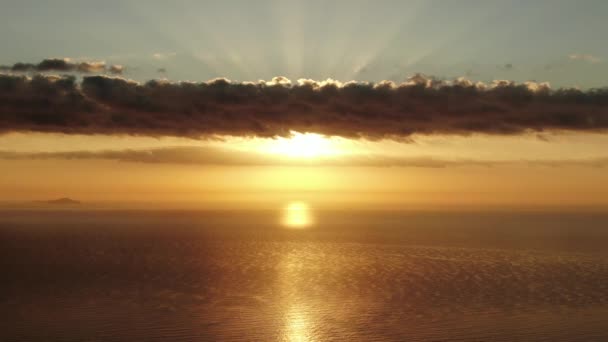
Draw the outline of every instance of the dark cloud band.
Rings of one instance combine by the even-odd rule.
[[[278,77],[268,82],[231,82],[223,78],[201,83],[152,81],[142,84],[124,79],[101,76],[85,76],[79,84],[74,77],[0,75],[0,132],[21,131],[56,132],[75,134],[119,134],[200,137],[218,135],[271,137],[289,135],[290,131],[309,132],[347,137],[376,139],[385,138],[403,139],[413,134],[514,134],[560,130],[587,132],[598,132],[608,130],[608,88],[584,91],[573,89],[551,90],[547,84],[529,82],[521,85],[506,81],[496,81],[489,85],[459,79],[454,81],[439,81],[418,75],[399,85],[386,81],[374,84],[370,83],[301,80],[293,84],[286,78]]]
[[[73,62],[69,59],[50,58],[52,59],[45,59],[38,64],[17,62],[11,66],[0,66],[0,71],[8,71],[16,73],[39,72],[68,72],[91,73],[101,73],[122,74],[124,68],[120,65],[108,65],[104,62],[93,62],[89,61],[79,62]]]

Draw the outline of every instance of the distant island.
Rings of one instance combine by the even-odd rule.
[[[63,205],[68,205],[81,204],[81,202],[70,198],[64,197],[65,198],[61,198],[52,200],[42,201],[37,201],[40,203],[54,204]]]

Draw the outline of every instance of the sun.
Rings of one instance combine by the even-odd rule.
[[[290,131],[289,135],[284,137],[265,138],[249,137],[228,137],[220,141],[223,143],[228,142],[232,148],[245,152],[254,153],[271,156],[282,159],[301,160],[330,159],[336,157],[340,157],[352,154],[361,147],[354,144],[353,140],[335,136],[330,136],[314,133],[302,133],[294,131]],[[212,143],[212,145],[222,147],[221,143]]]
[[[280,155],[292,158],[310,158],[334,155],[342,153],[341,152],[332,139],[315,133],[305,133],[291,132],[291,136],[287,138],[281,137],[269,141],[261,148],[267,153]]]

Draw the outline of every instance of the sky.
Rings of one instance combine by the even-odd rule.
[[[268,80],[278,75],[295,80],[301,78],[371,81],[390,80],[401,82],[414,73],[422,73],[443,78],[465,77],[481,81],[507,79],[521,82],[531,80],[546,81],[556,86],[602,87],[608,68],[605,59],[608,53],[604,38],[608,25],[605,20],[608,4],[604,1],[406,1],[155,1],[22,1],[3,1],[0,16],[3,50],[0,63],[35,62],[54,57],[104,61],[125,66],[125,76],[141,81],[161,77],[176,80],[202,81],[221,76],[240,81]]]
[[[608,47],[606,43],[608,3],[604,1],[152,1],[1,1],[0,19],[0,168],[0,201],[27,201],[67,196],[90,202],[103,201],[197,203],[202,206],[267,203],[302,200],[325,205],[402,206],[466,205],[471,206],[608,206],[608,144],[608,97],[605,78],[608,73]]]

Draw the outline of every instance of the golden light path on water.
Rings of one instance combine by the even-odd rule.
[[[309,319],[309,315],[310,311],[296,303],[289,306],[285,315],[285,333],[284,337],[286,341],[293,342],[300,342],[311,341],[311,323]]]
[[[308,227],[314,223],[313,216],[309,207],[305,202],[299,201],[293,201],[286,205],[283,211],[283,215],[282,222],[285,227],[299,229]]]
[[[316,311],[310,307],[310,298],[308,298],[302,286],[308,278],[307,270],[311,268],[315,268],[314,262],[306,252],[302,250],[293,250],[283,256],[279,271],[279,275],[281,296],[284,301],[282,304],[283,328],[282,341],[297,342],[311,341],[315,340],[314,335],[314,328],[317,323]]]
[[[306,276],[304,270],[315,265],[305,264],[311,260],[305,255],[301,255],[301,252],[293,251],[284,256],[281,264],[280,271],[281,290],[285,299],[283,316],[284,324],[283,340],[291,342],[301,342],[314,340],[312,331],[313,319],[312,312],[307,304],[307,299],[300,291],[299,285]],[[311,226],[314,222],[313,216],[310,208],[308,204],[302,201],[293,201],[286,204],[283,209],[282,223],[286,228],[293,229],[304,229]]]

